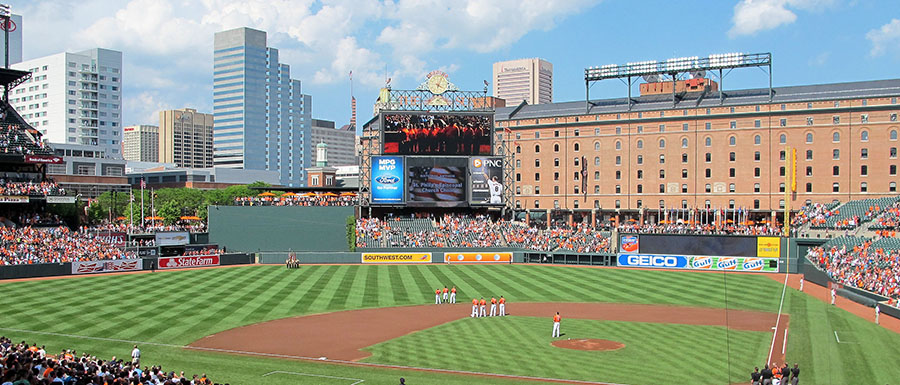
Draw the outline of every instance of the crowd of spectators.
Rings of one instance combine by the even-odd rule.
[[[624,233],[659,234],[680,234],[703,235],[781,235],[782,229],[776,226],[771,226],[764,224],[757,225],[739,224],[691,224],[687,223],[653,224],[622,223],[617,227],[618,231]]]
[[[20,126],[14,124],[0,123],[0,153],[9,154],[38,155],[47,155],[52,153],[52,149],[45,143],[36,139],[31,135],[22,130]]]
[[[224,249],[212,248],[205,248],[201,249],[186,251],[182,254],[185,256],[197,256],[216,255],[220,255],[224,253]]]
[[[881,230],[896,230],[900,224],[900,200],[888,207],[872,220],[874,223],[872,227]]]
[[[900,296],[900,250],[886,250],[882,248],[872,247],[873,240],[869,239],[858,245],[849,248],[845,245],[840,247],[832,247],[827,249],[820,247],[808,249],[807,258],[821,268],[835,281],[848,286],[852,286],[891,298],[892,302],[895,306]]]
[[[555,225],[545,230],[518,222],[496,221],[487,216],[481,215],[474,217],[448,214],[438,218],[421,219],[407,223],[401,218],[382,219],[378,218],[358,218],[357,223],[357,247],[461,247],[465,248],[486,247],[518,247],[540,251],[566,250],[580,252],[598,252],[609,251],[609,238],[585,223],[573,226]]]
[[[791,221],[791,225],[794,227],[799,227],[808,223],[813,226],[821,226],[825,224],[826,220],[837,213],[835,210],[829,209],[833,204],[813,203],[808,205],[804,205],[794,216]]]
[[[357,204],[357,200],[356,196],[346,195],[341,195],[333,193],[326,193],[313,196],[297,195],[267,196],[236,197],[234,201],[234,205],[239,206],[353,206]]]
[[[57,183],[50,181],[35,182],[29,181],[24,182],[16,181],[8,181],[4,179],[0,179],[0,195],[16,195],[33,196],[37,195],[50,196],[58,196],[65,195],[66,193],[65,189],[61,188]]]
[[[122,385],[131,384],[154,385],[172,385],[181,384],[199,385],[214,384],[206,374],[186,376],[184,372],[165,371],[159,366],[140,366],[140,361],[124,360],[114,356],[107,361],[85,353],[80,354],[74,350],[62,350],[57,355],[46,352],[45,347],[23,342],[16,344],[6,337],[0,337],[0,383],[20,385],[47,385],[52,384],[93,385]]]
[[[106,238],[88,232],[72,231],[63,226],[57,227],[0,227],[0,265],[36,264],[41,263],[60,263],[78,261],[124,259],[136,258],[133,253],[120,250]]]
[[[153,224],[149,221],[144,225],[125,223],[103,223],[82,227],[82,231],[95,232],[105,231],[106,232],[124,232],[132,234],[152,233],[159,232],[182,231],[187,231],[193,233],[198,233],[207,232],[207,225],[205,221],[199,221],[193,220],[191,221],[184,221],[171,225],[166,225],[162,223]]]

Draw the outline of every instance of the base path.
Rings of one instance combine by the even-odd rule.
[[[472,312],[469,304],[394,307],[343,311],[280,319],[231,329],[205,337],[189,345],[195,347],[316,358],[323,357],[334,360],[357,361],[371,355],[359,349],[466,317]],[[726,325],[726,310],[705,308],[657,305],[597,303],[512,303],[507,307],[508,315],[546,317],[549,325],[552,315],[559,311],[565,319],[583,319],[722,326]],[[727,325],[730,329],[771,332],[777,314],[756,311],[727,310]],[[776,352],[781,353],[781,341],[777,341]],[[788,316],[783,314],[781,324],[787,323]],[[778,362],[782,362],[784,357],[779,357]]]

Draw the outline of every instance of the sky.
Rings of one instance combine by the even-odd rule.
[[[896,0],[562,0],[290,0],[7,0],[13,12],[23,16],[24,59],[99,47],[123,51],[123,124],[158,124],[158,110],[187,107],[212,112],[212,49],[214,32],[245,26],[268,32],[268,46],[280,49],[280,61],[291,66],[291,77],[302,81],[302,92],[313,96],[313,118],[333,120],[338,127],[350,121],[350,70],[361,124],[372,116],[372,105],[388,77],[394,89],[415,89],[431,69],[447,71],[451,82],[464,90],[481,90],[484,80],[491,80],[492,62],[538,56],[554,64],[553,101],[584,100],[584,67],[732,52],[751,53],[772,52],[774,86],[900,78],[900,8]],[[758,68],[736,70],[725,78],[725,89],[767,87],[768,76]],[[590,97],[623,97],[628,93],[623,83],[610,80],[593,84]]]

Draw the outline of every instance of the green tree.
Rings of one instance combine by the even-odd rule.
[[[157,215],[164,218],[164,223],[168,225],[174,224],[177,219],[181,216],[181,208],[177,202],[173,200],[170,200],[163,203],[157,210]]]

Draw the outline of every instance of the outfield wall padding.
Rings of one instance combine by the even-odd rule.
[[[36,278],[66,275],[70,275],[72,270],[71,263],[51,263],[47,264],[12,265],[0,267],[0,280],[7,279]]]
[[[210,206],[208,210],[209,242],[224,247],[229,251],[244,252],[281,251],[287,250],[304,251],[323,251],[334,252],[349,251],[346,223],[347,217],[354,215],[354,208],[350,206],[344,207],[269,206]]]

